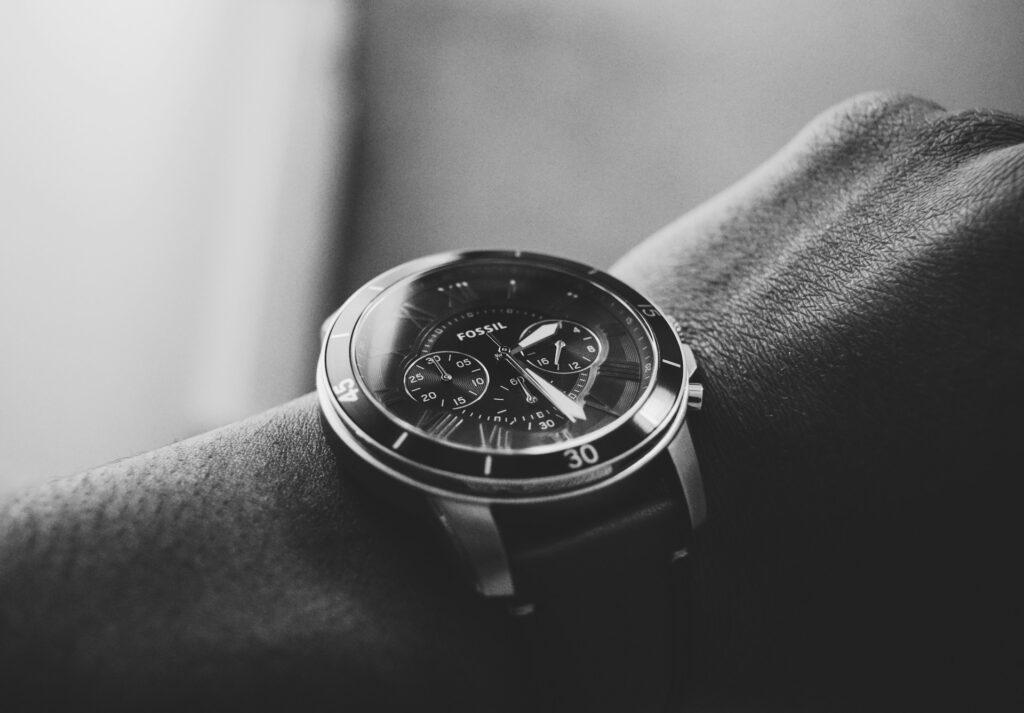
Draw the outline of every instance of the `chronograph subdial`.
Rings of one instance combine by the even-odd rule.
[[[569,422],[565,415],[551,404],[526,377],[510,369],[504,369],[497,375],[488,394],[479,407],[494,414],[488,420],[518,430],[542,432],[560,428]],[[587,379],[574,375],[567,377],[550,377],[559,383],[547,382],[573,400],[579,399]]]
[[[423,405],[455,410],[465,408],[482,398],[488,387],[490,378],[487,369],[477,358],[459,351],[442,350],[429,352],[415,359],[406,369],[403,379],[406,394],[414,401]]]
[[[543,398],[539,396],[535,388],[522,376],[510,371],[504,381],[495,382],[495,388],[489,398],[496,418],[509,427],[532,430],[535,425],[542,424],[541,429],[546,430],[564,422],[566,419]]]
[[[581,372],[589,368],[598,361],[602,350],[601,342],[593,331],[579,323],[568,320],[547,319],[536,322],[525,328],[520,336],[521,355],[534,368],[553,374],[568,374]]]

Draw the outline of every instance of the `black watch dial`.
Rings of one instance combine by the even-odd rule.
[[[363,390],[405,429],[460,447],[495,452],[563,448],[607,431],[643,400],[655,371],[656,350],[644,322],[629,305],[589,279],[542,264],[501,258],[454,263],[387,287],[360,317],[351,336],[355,370]]]

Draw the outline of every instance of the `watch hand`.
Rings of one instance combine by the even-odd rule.
[[[562,350],[566,346],[564,340],[559,340],[555,342],[555,347],[554,364],[557,368],[561,365],[559,363]]]
[[[505,358],[510,365],[530,382],[532,386],[558,410],[572,422],[579,420],[587,420],[584,411],[580,404],[570,398],[531,369],[522,365],[513,357],[509,354],[505,354]]]
[[[553,336],[559,329],[562,323],[558,322],[555,322],[542,325],[522,339],[516,346],[511,349],[511,353],[515,354]]]
[[[534,403],[537,401],[537,397],[531,393],[529,391],[526,387],[524,378],[520,377],[517,382],[521,387],[524,392],[527,403]]]
[[[435,356],[435,357],[427,359],[437,368],[440,373],[442,380],[446,381],[450,381],[454,378],[440,365],[440,358]]]
[[[560,411],[571,421],[586,420],[586,416],[583,407],[560,390],[548,382],[530,368],[526,368],[527,375],[533,385]]]

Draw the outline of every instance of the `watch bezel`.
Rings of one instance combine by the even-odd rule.
[[[611,275],[572,260],[524,251],[480,250],[434,255],[410,261],[388,271],[358,288],[325,325],[317,373],[317,386],[322,409],[331,428],[346,446],[387,474],[418,489],[443,496],[491,502],[511,502],[556,497],[613,480],[645,459],[679,428],[686,407],[685,390],[694,367],[692,356],[682,345],[668,317],[648,299]],[[595,465],[574,470],[567,467],[567,450],[488,452],[461,448],[405,428],[374,399],[354,390],[336,388],[347,380],[350,387],[361,383],[350,342],[361,316],[387,288],[416,275],[466,260],[521,260],[560,270],[597,284],[627,305],[644,325],[657,350],[651,385],[630,416],[610,431],[584,440],[602,456]],[[527,478],[515,475],[525,472],[533,474]]]

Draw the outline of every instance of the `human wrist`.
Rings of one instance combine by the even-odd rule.
[[[197,704],[235,709],[246,703],[307,701],[312,707],[337,706],[403,710],[424,699],[447,702],[452,710],[471,709],[471,700],[486,689],[505,691],[513,705],[514,650],[501,650],[502,634],[467,590],[452,579],[442,552],[410,520],[363,491],[326,445],[314,397],[308,396],[243,422],[55,483],[7,505],[0,542],[0,611],[5,622],[0,651],[14,697],[21,690],[32,709],[31,697],[50,690],[82,705],[104,705],[115,699],[138,708]]]
[[[709,499],[703,568],[705,647],[719,680],[760,700],[793,701],[886,694],[922,697],[936,671],[956,682],[945,694],[968,696],[979,680],[994,697],[1006,692],[995,674],[1003,665],[990,645],[979,658],[964,659],[985,637],[948,613],[971,601],[990,618],[1013,619],[1009,607],[987,607],[968,591],[967,581],[981,581],[1002,570],[979,565],[1004,543],[1020,539],[1004,504],[1019,501],[1019,485],[999,474],[1021,458],[1014,404],[1024,393],[1018,366],[1021,358],[1020,228],[1024,121],[988,112],[947,113],[932,103],[892,94],[857,97],[824,113],[764,167],[628,254],[616,268],[679,320],[701,364],[706,404],[693,423]],[[964,499],[976,497],[976,477],[986,485],[992,518],[964,508]],[[971,577],[950,576],[952,562]],[[1002,579],[995,590],[1020,592]],[[957,626],[943,639],[942,626]]]

